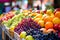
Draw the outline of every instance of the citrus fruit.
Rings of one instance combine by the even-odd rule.
[[[50,22],[52,21],[52,17],[48,16],[47,15],[44,19],[44,23],[45,22],[51,21]]]
[[[45,28],[48,29],[54,28],[53,27],[53,23],[51,22],[46,22],[45,24]]]
[[[55,14],[56,17],[60,18],[60,11],[57,11]]]

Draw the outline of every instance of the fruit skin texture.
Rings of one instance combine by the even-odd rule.
[[[55,14],[56,17],[60,18],[60,11],[57,11]]]
[[[56,33],[57,32],[53,29],[49,29],[48,28],[47,33],[51,33],[52,32]]]
[[[58,26],[58,31],[60,31],[60,23]]]
[[[37,23],[42,27],[44,27],[44,22],[45,21],[41,20]]]
[[[58,30],[58,25],[60,24],[55,24],[53,28],[56,30]]]
[[[50,9],[48,10],[47,10],[46,14],[51,15],[52,14],[52,10]]]
[[[45,28],[41,28],[40,31],[43,31],[44,34],[47,34],[47,29]]]
[[[50,21],[51,23],[52,19],[50,16],[46,16],[44,19],[44,22],[46,22]]]
[[[25,38],[27,34],[24,30],[22,33],[21,31],[20,38]]]
[[[26,36],[26,40],[34,40],[34,39],[31,35],[27,35],[29,36]]]
[[[34,21],[38,23],[40,21],[38,20],[42,20],[40,18],[36,18]]]
[[[46,22],[45,27],[46,29],[50,29],[53,28],[53,23],[51,22]]]
[[[55,24],[60,24],[60,19],[57,17],[56,17],[51,21]]]

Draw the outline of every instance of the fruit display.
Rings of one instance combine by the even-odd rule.
[[[5,15],[6,18],[3,17],[2,20],[3,20],[2,24],[3,24],[11,30],[15,32],[19,35],[21,39],[28,40],[59,40],[60,38],[60,9],[58,8],[59,9],[55,9],[54,11],[50,9],[44,11],[32,12],[32,10],[25,10],[22,12],[18,12],[15,14],[13,14],[9,13]],[[18,14],[17,15],[17,13],[18,13]],[[5,21],[6,20],[8,21]]]
[[[8,12],[10,13],[5,13],[7,14],[3,16],[1,20],[3,21],[7,21],[7,20],[12,18],[15,14],[12,12]]]

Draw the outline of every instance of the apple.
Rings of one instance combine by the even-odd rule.
[[[58,26],[58,30],[60,31],[60,23]]]
[[[54,11],[55,14],[57,11],[60,11],[60,8],[56,8]]]
[[[26,36],[26,40],[34,40],[34,39],[31,35],[27,35],[29,36]]]
[[[42,11],[45,13],[46,13],[47,10]]]
[[[22,31],[20,34],[20,38],[25,38],[27,34],[25,31]]]
[[[56,24],[52,27],[56,30],[58,30],[58,25],[60,24]]]
[[[37,10],[37,13],[40,13],[40,10]]]

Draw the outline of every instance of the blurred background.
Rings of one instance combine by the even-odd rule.
[[[37,8],[39,10],[43,9],[42,10],[48,9],[48,5],[51,9],[52,6],[54,6],[54,0],[2,0],[4,1],[0,0],[0,11],[2,12],[3,9],[3,12],[8,12],[13,9],[13,10],[24,9],[31,9],[29,8],[36,9]],[[7,11],[7,9],[8,9],[8,10]]]

